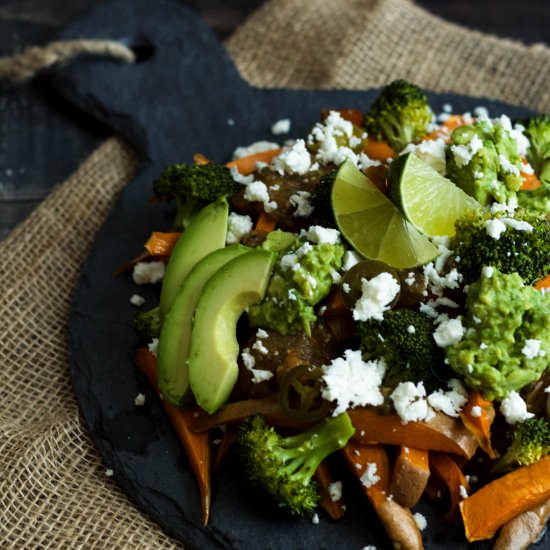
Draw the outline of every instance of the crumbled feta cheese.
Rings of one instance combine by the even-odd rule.
[[[522,220],[517,220],[513,218],[506,218],[504,217],[500,219],[506,226],[518,231],[533,232],[533,226],[527,222]]]
[[[270,212],[274,211],[277,207],[277,203],[274,201],[270,201],[270,198],[267,187],[262,181],[255,180],[247,184],[244,195],[244,199],[250,202],[262,202],[266,212]]]
[[[409,334],[413,334],[417,331],[416,330],[414,326],[415,325],[411,325],[407,326],[407,329],[406,329]]]
[[[319,516],[317,513],[314,513],[311,519],[312,524],[317,525],[318,525],[320,521]]]
[[[257,384],[269,380],[274,377],[273,372],[267,370],[259,369],[254,368],[256,362],[254,356],[250,352],[250,348],[244,348],[241,353],[241,358],[246,369],[251,373],[252,377],[251,379],[252,383]],[[256,344],[261,341],[258,340],[254,343]]]
[[[353,309],[353,318],[357,321],[366,321],[370,319],[382,320],[384,312],[388,310],[391,303],[397,295],[400,289],[399,282],[389,273],[383,272],[369,280],[365,278],[361,279],[361,289],[362,293],[355,305]]]
[[[485,230],[488,235],[496,240],[499,240],[502,233],[506,230],[506,226],[501,220],[497,219],[493,219],[485,221]]]
[[[299,256],[295,253],[289,253],[282,256],[280,262],[281,269],[284,271],[293,270],[299,269]]]
[[[520,171],[519,170],[517,166],[516,166],[507,159],[503,154],[499,154],[498,157],[499,162],[500,166],[504,173],[511,173],[511,174],[519,176]]]
[[[315,225],[311,226],[303,233],[308,240],[314,243],[319,244],[335,244],[339,242],[340,238],[340,234],[337,229],[322,227],[324,226]]]
[[[296,208],[293,214],[294,217],[305,218],[309,217],[313,212],[314,208],[310,201],[311,193],[304,191],[298,191],[289,197],[289,203]]]
[[[468,400],[468,394],[467,392],[458,379],[452,379],[448,381],[448,385],[451,389],[448,391],[444,391],[440,389],[431,393],[427,398],[428,403],[433,409],[438,410],[452,417],[458,417],[461,410]]]
[[[285,119],[281,119],[277,121],[273,124],[271,128],[271,132],[275,135],[280,135],[289,133],[291,127],[291,123],[290,119],[286,118]]]
[[[270,351],[266,348],[261,339],[257,339],[252,345],[252,349],[256,350],[257,351],[263,355],[267,355]]]
[[[455,318],[453,319],[447,319],[442,321],[435,330],[433,336],[436,343],[439,347],[446,347],[454,344],[460,341],[464,335],[465,329],[460,318]]]
[[[477,406],[473,406],[470,411],[470,415],[475,418],[481,417],[482,413],[482,411],[481,407],[476,405]]]
[[[240,215],[233,212],[229,214],[226,238],[226,244],[234,244],[240,242],[241,238],[252,230],[253,226],[252,219],[247,215]]]
[[[542,344],[541,340],[535,339],[526,339],[523,347],[521,351],[523,355],[529,359],[533,359],[533,358],[545,355],[545,351],[541,349],[541,344]]]
[[[482,271],[482,276],[486,278],[490,278],[493,276],[494,272],[494,268],[491,266],[483,266]]]
[[[377,463],[367,463],[366,468],[362,475],[361,474],[360,480],[364,487],[368,489],[376,484],[380,480],[380,476],[376,474],[377,470]]]
[[[152,261],[150,262],[139,262],[134,266],[132,276],[134,283],[139,285],[146,284],[154,284],[159,282],[163,279],[165,272],[165,264],[161,261]]]
[[[263,152],[271,150],[278,149],[280,146],[276,143],[268,141],[258,141],[246,146],[242,146],[237,148],[233,153],[233,158],[234,160],[249,156]]]
[[[230,169],[230,173],[234,181],[243,185],[247,185],[253,182],[254,180],[254,175],[252,174],[245,175],[240,173],[237,167],[233,165]]]
[[[255,365],[255,358],[250,352],[249,348],[244,348],[241,353],[241,358],[245,367],[249,370],[252,371],[252,370]]]
[[[390,395],[396,411],[403,423],[414,421],[419,421],[428,420],[434,416],[434,412],[430,407],[426,399],[426,391],[422,381],[415,385],[413,382],[400,382]]]
[[[156,358],[157,356],[159,339],[157,338],[153,338],[151,342],[148,345],[148,349]]]
[[[137,406],[142,406],[145,404],[146,400],[146,396],[142,393],[138,393],[134,399],[134,405]]]
[[[114,470],[111,468],[107,468],[105,471],[105,476],[109,477],[113,477],[114,475]]]
[[[500,411],[505,418],[508,424],[514,424],[525,420],[534,416],[533,414],[528,412],[526,404],[520,395],[515,391],[511,391],[502,401],[500,407]]]
[[[463,167],[468,165],[471,161],[473,157],[477,152],[483,148],[483,142],[476,133],[474,134],[471,139],[469,143],[464,145],[451,145],[450,149],[453,155],[455,163],[459,167]]]
[[[141,307],[145,302],[145,298],[142,296],[138,294],[133,294],[130,298],[130,303],[135,306],[137,307]]]
[[[355,265],[361,261],[361,257],[355,252],[350,250],[346,250],[343,257],[342,264],[342,271],[348,271]]]
[[[467,499],[468,497],[468,493],[466,488],[464,485],[460,485],[459,491],[462,499]]]
[[[446,142],[442,137],[435,140],[427,140],[423,141],[418,144],[409,144],[399,153],[402,155],[411,152],[428,164],[435,170],[444,176],[446,172]]]
[[[422,531],[427,527],[427,521],[425,517],[420,513],[417,512],[413,514],[413,516],[414,520],[419,530]]]
[[[446,103],[442,106],[442,111],[446,113],[452,114],[453,110],[452,104]]]
[[[330,483],[328,487],[328,493],[330,498],[332,502],[336,502],[342,499],[342,494],[343,486],[342,481],[336,481],[331,483]]]
[[[384,360],[363,361],[360,350],[348,350],[344,351],[344,356],[332,360],[330,364],[323,367],[323,374],[322,378],[325,385],[322,391],[322,397],[329,401],[335,401],[337,405],[333,413],[335,416],[354,406],[381,405],[384,400],[380,388],[386,367]]]
[[[303,139],[299,139],[291,145],[284,147],[282,152],[272,161],[271,165],[273,169],[283,176],[286,173],[302,175],[309,171],[312,163],[310,154],[307,149]]]
[[[295,289],[289,289],[288,292],[288,299],[292,301],[294,301],[298,299]]]

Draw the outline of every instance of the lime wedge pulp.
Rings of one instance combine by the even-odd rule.
[[[337,224],[342,234],[359,253],[367,258],[380,261],[396,268],[409,268],[429,262],[438,255],[438,249],[428,238],[413,227],[386,195],[382,192],[349,160],[341,165],[336,176],[332,190],[332,206]]]
[[[441,175],[428,164],[413,153],[408,153],[396,159],[390,164],[388,173],[390,197],[403,213],[406,219],[412,223],[416,228],[430,236],[452,236],[455,232],[454,226],[457,219],[470,210],[480,208],[479,203],[448,179]]]

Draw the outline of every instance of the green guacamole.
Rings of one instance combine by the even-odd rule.
[[[303,329],[309,335],[310,328],[316,317],[314,306],[327,296],[341,265],[345,248],[340,244],[314,244],[295,238],[293,244],[285,250],[280,252],[280,257],[274,269],[264,300],[259,304],[250,307],[248,314],[251,325],[271,328],[283,334]],[[270,250],[272,244],[266,243]],[[283,242],[282,237],[278,242]]]
[[[484,276],[470,287],[467,302],[466,334],[461,341],[445,349],[449,364],[454,371],[461,375],[469,386],[480,390],[489,399],[502,399],[512,390],[519,390],[529,383],[538,379],[550,362],[550,294],[540,292],[524,283],[521,277],[515,273],[505,275],[494,268],[492,276]]]

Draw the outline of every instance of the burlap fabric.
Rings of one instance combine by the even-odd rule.
[[[0,547],[18,549],[83,548],[87,549],[152,548],[166,549],[179,547],[127,499],[106,472],[81,420],[68,375],[66,344],[66,323],[71,305],[71,294],[88,249],[120,189],[130,180],[138,160],[130,147],[114,137],[97,149],[68,180],[60,184],[44,203],[0,244],[0,361],[2,376],[0,387]],[[335,87],[364,88],[379,86],[396,77],[407,78],[426,88],[493,97],[546,111],[550,110],[550,50],[543,46],[528,47],[469,31],[437,19],[405,0],[272,0],[255,13],[226,44],[244,77],[255,85],[320,88]]]

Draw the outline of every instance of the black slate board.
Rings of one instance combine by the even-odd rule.
[[[114,270],[127,259],[140,252],[150,231],[168,229],[173,214],[169,207],[148,204],[152,178],[171,162],[190,161],[196,151],[224,163],[236,146],[263,139],[274,140],[269,128],[278,118],[292,119],[291,137],[304,136],[323,108],[368,107],[378,91],[315,91],[253,88],[241,79],[227,53],[209,30],[190,10],[168,0],[119,0],[100,7],[65,30],[59,38],[106,37],[137,46],[144,60],[131,66],[104,59],[84,59],[56,73],[51,81],[62,95],[131,141],[144,159],[137,178],[125,188],[100,233],[85,264],[74,297],[73,311],[69,325],[69,349],[74,389],[94,441],[119,483],[141,508],[150,514],[167,532],[185,542],[187,548],[214,549],[300,549],[358,549],[371,543],[380,548],[392,547],[353,479],[347,485],[348,514],[340,523],[331,522],[322,512],[320,524],[314,526],[309,519],[289,518],[244,486],[238,465],[230,460],[214,473],[212,515],[209,527],[202,527],[198,494],[192,473],[157,397],[133,364],[133,354],[138,342],[130,327],[135,310],[128,301],[136,288],[127,277],[113,277]],[[461,532],[443,523],[437,510],[424,501],[416,508],[428,518],[428,528],[423,535],[426,548],[460,549],[468,547]],[[449,102],[457,113],[468,111],[481,103],[494,115],[505,113],[514,118],[531,114],[526,109],[463,96],[429,94],[430,102],[436,112]],[[152,289],[138,290],[147,297],[146,307],[152,307],[159,298]],[[140,391],[146,395],[146,406],[134,407],[134,398]],[[481,543],[471,547],[489,548],[489,544]]]

